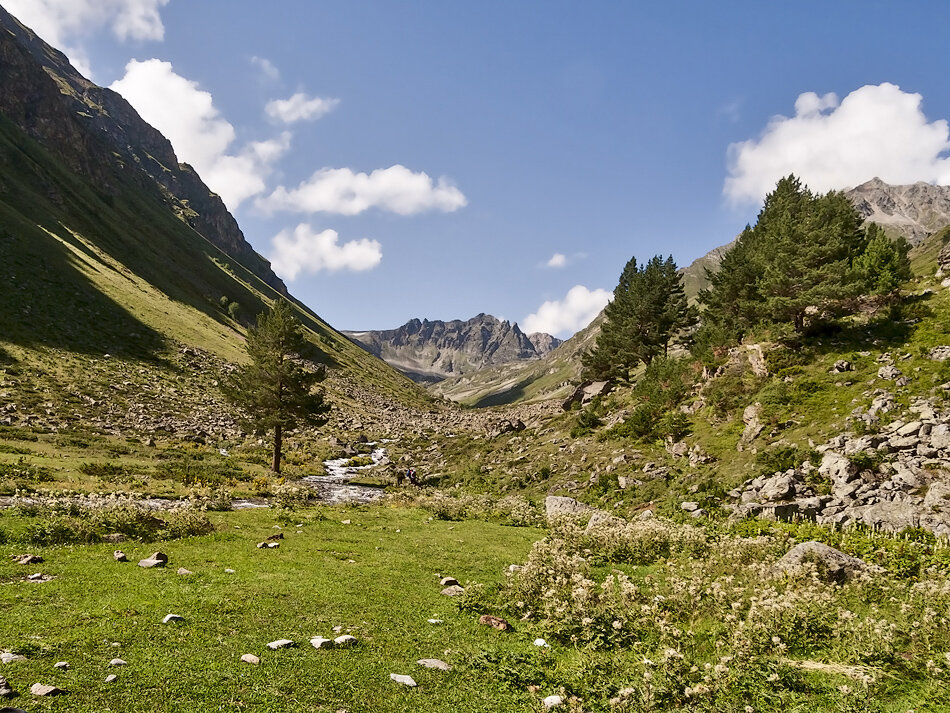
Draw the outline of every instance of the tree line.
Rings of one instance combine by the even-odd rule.
[[[847,313],[861,296],[873,295],[885,303],[895,301],[901,285],[912,277],[906,239],[891,240],[874,222],[862,227],[862,217],[843,193],[834,191],[823,194],[812,193],[794,174],[781,179],[766,199],[754,225],[746,226],[715,271],[706,270],[709,287],[699,293],[697,309],[688,306],[681,275],[672,257],[655,256],[642,265],[633,257],[623,269],[594,347],[582,356],[584,378],[630,380],[632,369],[667,355],[671,343],[693,344],[694,350],[736,343],[751,331],[763,326],[790,337],[800,337],[813,322]]]

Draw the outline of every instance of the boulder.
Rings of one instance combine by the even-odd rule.
[[[511,627],[508,621],[503,618],[486,614],[479,618],[479,624],[490,626],[500,631],[508,631]]]
[[[775,564],[776,571],[785,572],[808,562],[816,563],[820,576],[827,581],[841,584],[850,580],[867,569],[867,564],[861,559],[854,557],[822,543],[814,541],[797,544]]]
[[[391,673],[390,677],[394,682],[410,687],[415,687],[418,685],[411,676],[400,674]]]
[[[950,345],[941,345],[943,346],[934,347],[929,353],[929,359],[937,361],[945,361],[950,360]]]
[[[11,698],[17,695],[13,688],[9,684],[6,679],[2,676],[0,676],[0,697],[5,698]]]
[[[296,646],[292,640],[284,639],[278,639],[267,644],[267,647],[272,650],[277,650],[291,647]]]
[[[547,496],[545,499],[545,508],[546,516],[549,521],[556,518],[566,516],[580,519],[584,517],[589,517],[595,509],[570,497],[558,496]]]
[[[34,683],[31,687],[30,691],[35,696],[51,696],[62,695],[66,693],[66,691],[55,686],[51,685],[46,685],[39,683]]]
[[[436,659],[429,659],[427,658],[418,660],[417,664],[426,668],[447,671],[451,671],[451,666],[442,660]]]

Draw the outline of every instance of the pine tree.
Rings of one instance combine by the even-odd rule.
[[[326,415],[330,408],[321,392],[313,390],[314,385],[322,381],[326,375],[324,367],[313,370],[305,368],[302,363],[302,355],[312,348],[303,336],[300,323],[294,316],[290,304],[282,298],[258,318],[257,325],[247,331],[246,350],[251,361],[237,370],[225,380],[224,393],[244,413],[240,423],[245,430],[261,435],[274,431],[272,469],[277,474],[280,470],[283,431],[302,425],[321,426],[326,422]]]
[[[694,321],[683,290],[682,279],[671,256],[665,260],[659,256],[655,256],[640,268],[635,257],[626,264],[615,289],[613,300],[604,308],[605,320],[593,349],[582,356],[585,378],[629,380],[631,370],[641,363],[649,364],[658,356],[667,354],[671,340]]]
[[[880,226],[872,222],[866,228],[867,245],[864,251],[854,262],[854,269],[869,293],[884,297],[893,297],[898,291],[901,285],[912,277],[910,261],[908,255],[910,246],[903,236],[891,241]]]
[[[831,309],[859,293],[862,287],[854,272],[854,262],[865,249],[866,237],[860,227],[861,217],[842,193],[813,194],[794,175],[780,179],[774,191],[767,196],[754,226],[745,230],[733,248],[724,256],[719,273],[711,277],[711,287],[701,294],[700,300],[706,307],[703,319],[729,327],[740,334],[758,322],[790,324],[798,334],[804,331],[809,308]]]

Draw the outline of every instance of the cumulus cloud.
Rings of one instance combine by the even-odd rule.
[[[271,118],[286,124],[318,119],[330,112],[338,105],[340,100],[335,98],[310,97],[301,91],[284,100],[274,100],[268,103],[265,108],[266,112]]]
[[[559,268],[567,266],[567,258],[564,254],[558,253],[554,253],[551,257],[545,264],[545,267],[552,268]]]
[[[8,11],[33,30],[48,43],[64,51],[78,70],[87,76],[91,75],[87,56],[81,45],[74,45],[74,41],[93,34],[107,27],[119,41],[138,40],[162,40],[164,36],[164,26],[159,11],[169,0],[4,0],[3,5]]]
[[[560,337],[569,337],[589,324],[600,312],[612,298],[612,293],[603,289],[590,290],[582,285],[576,285],[570,289],[562,300],[546,301],[533,313],[526,317],[522,324],[522,328],[525,333],[543,332]]]
[[[257,56],[252,56],[250,61],[261,73],[265,79],[272,81],[279,81],[280,77],[280,71],[269,59]]]
[[[218,111],[209,92],[201,90],[196,83],[175,73],[170,63],[154,59],[143,61],[132,60],[128,63],[124,77],[110,86],[124,96],[146,121],[163,133],[171,142],[179,159],[192,165],[210,188],[219,194],[232,211],[248,198],[262,193],[266,187],[265,180],[275,163],[290,147],[291,135],[286,132],[273,139],[248,144],[236,152],[228,152],[236,137],[235,129]]]
[[[276,273],[291,282],[302,272],[310,274],[322,271],[334,272],[342,270],[363,271],[376,267],[383,257],[380,242],[364,238],[340,244],[337,231],[330,229],[317,232],[308,224],[300,224],[294,230],[286,229],[272,239],[272,251],[269,258]]]
[[[326,168],[319,170],[295,189],[280,186],[269,196],[258,201],[258,206],[265,211],[323,212],[355,216],[373,207],[403,215],[410,215],[430,210],[451,212],[467,205],[467,198],[448,178],[440,177],[436,183],[424,172],[416,173],[399,164],[383,169],[377,169],[369,173],[357,173],[348,168]]]
[[[776,116],[771,119],[759,138],[732,144],[728,153],[729,173],[724,186],[724,195],[735,204],[760,201],[782,176],[794,173],[813,190],[823,192],[857,185],[876,176],[890,183],[902,184],[923,181],[943,184],[950,183],[950,160],[945,155],[950,147],[950,131],[946,120],[928,121],[922,110],[922,95],[903,91],[895,84],[865,85],[840,100],[834,93],[819,95],[813,92],[802,93],[795,102],[795,116]]]

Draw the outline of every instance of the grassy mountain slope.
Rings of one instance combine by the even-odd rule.
[[[225,363],[242,359],[242,331],[278,292],[184,222],[150,186],[132,181],[123,166],[97,168],[111,183],[108,194],[0,115],[0,301],[0,346],[4,360],[22,376],[4,392],[2,406],[11,410],[7,420],[31,416],[54,419],[73,395],[74,404],[58,422],[59,427],[81,417],[80,394],[110,405],[115,423],[118,412],[129,408],[128,399],[117,399],[115,386],[144,370],[170,398],[161,403],[172,413],[184,414],[193,409],[192,398],[209,399],[208,413],[222,408],[214,383]],[[299,316],[322,357],[333,369],[330,386],[344,410],[359,409],[350,381],[359,381],[364,396],[405,405],[427,406],[429,398],[408,380],[330,328],[317,316],[299,304]],[[181,350],[188,346],[208,356],[208,373],[199,373],[182,362]],[[108,366],[102,373],[89,367],[92,360]]]

